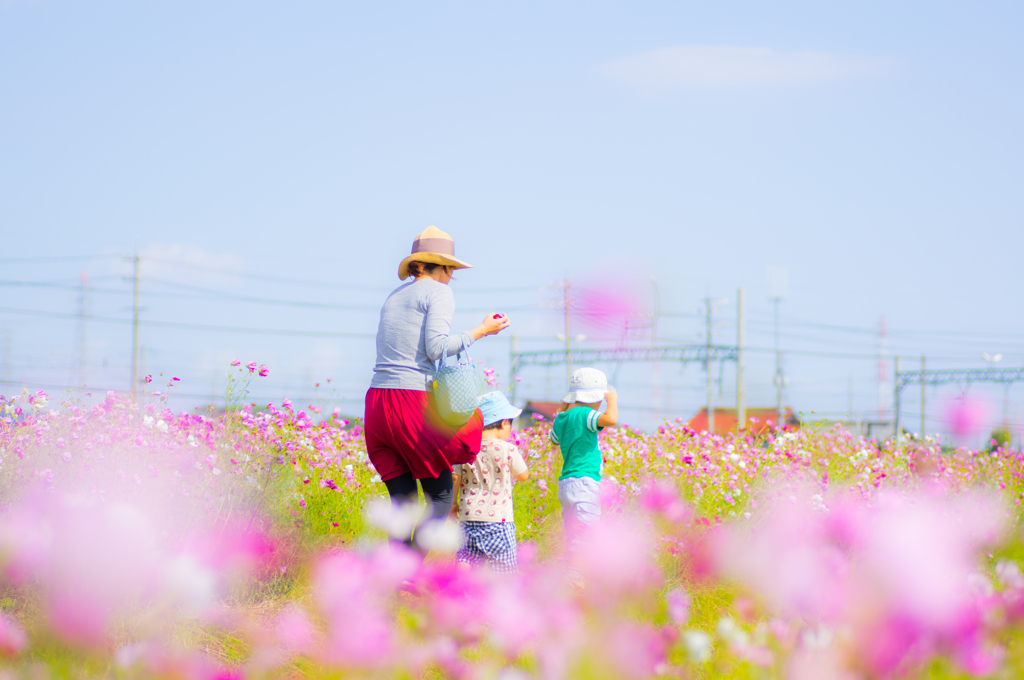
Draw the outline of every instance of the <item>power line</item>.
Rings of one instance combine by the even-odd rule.
[[[949,331],[916,329],[896,330],[888,329],[889,335],[925,335],[948,336],[987,337],[1007,337],[1019,339],[1024,339],[1024,333],[988,331]],[[809,328],[828,330],[832,330],[873,336],[877,336],[878,330],[869,328],[816,323],[782,319],[779,324],[790,327]],[[772,322],[753,320],[754,325],[770,326]]]
[[[32,381],[22,381],[0,380],[0,385],[6,385],[14,387],[30,387],[48,390],[72,390],[90,394],[111,391],[122,393],[122,391],[112,387],[102,387],[82,385],[72,385],[49,383],[39,383]],[[288,396],[289,399],[303,401],[330,400],[326,394],[307,393]],[[203,399],[209,399],[212,395],[208,393],[202,394],[180,392],[176,391],[161,393],[171,397],[177,397]],[[346,400],[343,396],[336,400]]]
[[[219,326],[200,324],[140,320],[138,324],[146,326],[229,332],[239,332],[272,335],[283,335],[313,337],[366,338],[375,338],[376,334],[366,333],[345,333],[322,331],[306,331]],[[4,312],[34,316],[53,318],[79,318],[78,314],[71,314],[0,307],[0,312]],[[88,315],[82,318],[93,321],[108,323],[129,324],[134,322],[130,319],[126,319]]]
[[[88,260],[109,259],[119,258],[123,256],[109,255],[90,255],[68,256],[32,257],[0,258],[0,263],[22,263],[45,262],[82,261]]]
[[[300,279],[292,279],[237,272],[231,272],[203,266],[163,259],[143,256],[143,260],[162,263],[167,265],[218,274],[224,276],[230,276],[277,283],[330,288],[342,290],[354,290],[370,292],[379,292],[390,289],[383,287],[370,287],[346,285],[322,280]],[[477,288],[475,292],[508,292],[534,290],[539,290],[538,286],[525,286],[523,287],[516,287],[485,289]]]
[[[149,291],[145,294],[149,297],[156,297],[194,299],[204,299],[210,296],[244,302],[302,308],[332,309],[350,311],[379,311],[379,305],[357,305],[278,299],[231,293],[212,289],[175,283],[159,279],[147,278],[146,281],[175,288],[192,291],[201,294],[193,295]],[[66,290],[77,290],[79,286],[52,282],[2,280],[0,286],[43,288]],[[133,294],[130,290],[106,288],[91,288],[91,292],[124,295]],[[502,307],[510,311],[531,311],[538,308],[534,306],[522,306],[512,308]],[[492,310],[488,308],[464,308],[456,311],[485,313]]]

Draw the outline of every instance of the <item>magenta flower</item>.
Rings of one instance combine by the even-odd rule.
[[[265,365],[260,365],[258,372],[259,377],[267,377],[269,373],[269,368]]]
[[[143,382],[147,384],[152,382],[152,375],[147,375],[143,378]]]
[[[234,358],[230,363],[231,366],[236,367],[240,365],[241,363],[239,359],[238,358]]]
[[[254,373],[257,369],[257,365],[256,362],[249,362],[246,366],[250,373]]]

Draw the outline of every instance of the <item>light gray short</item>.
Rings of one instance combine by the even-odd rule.
[[[588,477],[578,477],[559,480],[558,495],[562,508],[562,514],[564,521],[568,524],[575,522],[590,525],[596,522],[599,518],[601,513],[600,504],[600,482]]]

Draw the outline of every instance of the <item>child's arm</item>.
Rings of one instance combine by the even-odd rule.
[[[528,480],[530,476],[530,472],[520,451],[519,451],[517,447],[513,449],[511,460],[511,470],[513,475],[517,480],[522,481]]]
[[[458,520],[459,512],[459,506],[460,472],[460,466],[457,465],[453,467],[452,478],[453,476],[453,503],[448,517],[453,520]]]
[[[607,402],[607,410],[598,417],[598,426],[602,428],[615,426],[617,422],[617,394],[614,392],[608,392],[604,395]]]

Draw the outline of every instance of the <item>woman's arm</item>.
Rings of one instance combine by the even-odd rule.
[[[425,323],[425,345],[426,352],[431,361],[438,361],[443,355],[451,356],[463,351],[479,338],[495,334],[509,326],[508,316],[502,315],[497,319],[495,314],[488,314],[480,325],[471,331],[450,335],[452,318],[455,310],[454,297],[450,290],[446,288],[428,301]]]
[[[429,359],[436,362],[443,356],[450,356],[463,351],[471,345],[476,338],[472,334],[466,332],[450,336],[452,318],[455,310],[454,297],[446,285],[438,288],[436,294],[432,294],[426,301],[427,306],[424,324],[425,350]]]

